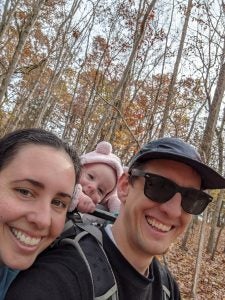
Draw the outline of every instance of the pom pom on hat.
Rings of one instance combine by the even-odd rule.
[[[111,155],[109,154],[112,153],[112,145],[110,143],[103,141],[97,144],[95,152],[107,155]]]
[[[112,146],[109,142],[103,141],[99,143],[98,143],[95,150],[91,152],[81,155],[81,164],[84,165],[92,163],[103,163],[108,165],[111,167],[116,171],[117,179],[122,175],[123,171],[123,170],[120,159],[116,155],[112,153]]]

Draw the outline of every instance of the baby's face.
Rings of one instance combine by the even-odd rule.
[[[83,166],[83,169],[80,181],[80,183],[82,187],[83,192],[92,199],[95,204],[97,204],[101,202],[105,197],[105,196],[113,190],[116,184],[116,174],[113,168],[112,169],[109,165],[102,163],[95,163],[93,164],[88,164]]]

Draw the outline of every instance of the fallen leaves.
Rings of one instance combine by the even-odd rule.
[[[225,251],[225,232],[223,231],[220,238],[215,258],[212,262],[211,258],[211,254],[207,254],[205,250],[202,257],[202,262],[199,281],[198,282],[198,286],[197,299],[200,300],[225,300]],[[179,284],[182,296],[182,300],[190,300],[194,299],[191,294],[196,260],[197,255],[197,251],[199,236],[199,231],[197,227],[189,239],[187,246],[187,251],[182,250],[180,247],[181,243],[181,238],[177,243],[172,245],[169,251],[166,255],[166,260],[169,268]],[[209,233],[209,227],[207,227],[207,238]],[[207,239],[205,241],[205,248],[206,250]]]

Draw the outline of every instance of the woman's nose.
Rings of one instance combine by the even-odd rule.
[[[50,227],[52,220],[52,212],[51,203],[47,202],[49,203],[38,203],[35,205],[34,206],[31,212],[29,212],[27,216],[27,220],[31,223],[35,224],[35,226],[39,229],[45,229]]]

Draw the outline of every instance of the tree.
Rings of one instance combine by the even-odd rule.
[[[185,20],[183,28],[180,42],[178,52],[174,66],[173,72],[169,87],[168,94],[165,107],[164,107],[162,123],[161,124],[161,128],[159,133],[159,137],[163,137],[165,133],[165,129],[167,125],[168,116],[169,116],[171,102],[173,98],[173,94],[174,88],[177,78],[178,70],[180,63],[186,35],[192,7],[192,0],[189,0],[188,3],[186,12],[185,16]]]
[[[34,2],[31,13],[27,16],[27,20],[22,20],[22,22],[21,27],[17,23],[18,37],[18,41],[15,50],[13,54],[12,59],[9,63],[8,67],[4,75],[1,86],[0,87],[0,105],[2,105],[4,100],[4,96],[10,81],[11,77],[15,70],[18,62],[20,58],[27,39],[31,30],[32,30],[44,4],[45,0],[40,0]],[[2,33],[3,34],[7,27],[7,26],[3,24]],[[16,5],[15,4],[13,9],[14,10]]]

